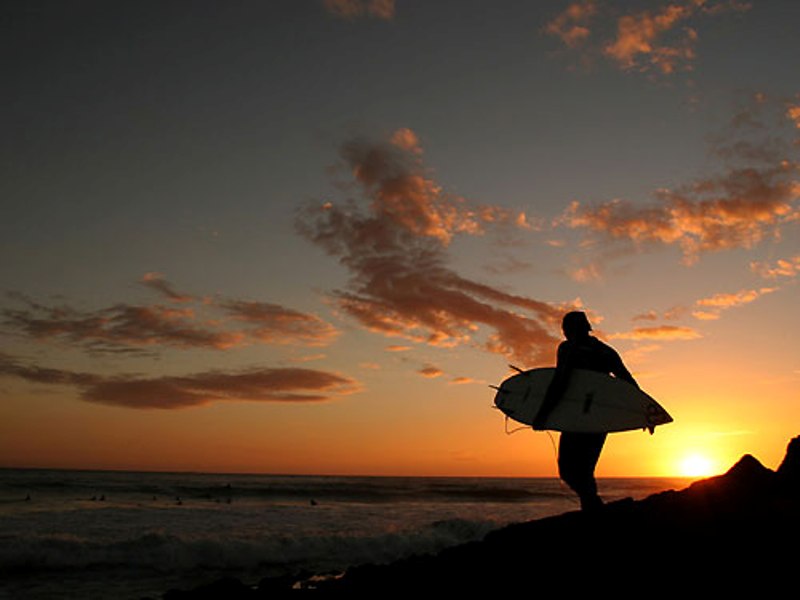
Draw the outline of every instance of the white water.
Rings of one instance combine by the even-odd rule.
[[[157,598],[170,587],[190,588],[228,573],[254,584],[262,577],[296,573],[302,571],[327,572],[362,563],[387,562],[416,553],[433,553],[452,545],[482,538],[489,531],[503,525],[577,509],[573,495],[555,479],[325,477],[16,470],[0,470],[0,597],[41,599],[52,598]],[[658,479],[614,479],[600,481],[601,492],[607,500],[630,496],[639,498],[664,489],[680,489],[685,481]]]

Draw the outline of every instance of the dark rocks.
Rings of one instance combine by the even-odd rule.
[[[264,598],[264,596],[256,593],[252,588],[235,578],[225,577],[211,583],[201,586],[189,591],[176,590],[170,590],[163,595],[163,600],[220,600],[225,599],[246,600],[258,598]]]
[[[785,457],[778,469],[777,473],[780,484],[787,490],[796,493],[800,492],[800,436],[792,439],[789,443]]]

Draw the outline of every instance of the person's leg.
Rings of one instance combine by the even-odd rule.
[[[564,432],[560,436],[558,463],[560,477],[579,496],[582,509],[589,510],[601,506],[602,502],[597,493],[597,487],[594,475],[594,471],[603,447],[606,437],[606,433],[576,433]]]

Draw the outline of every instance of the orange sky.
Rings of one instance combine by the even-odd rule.
[[[598,1],[470,5],[392,1],[273,1],[185,13],[169,5],[20,12],[2,39],[8,54],[27,57],[13,68],[4,125],[2,194],[10,203],[3,234],[0,377],[0,466],[288,473],[555,476],[554,434],[507,430],[490,388],[509,375],[508,363],[527,368],[553,365],[563,311],[586,309],[600,338],[617,348],[642,387],[663,404],[676,421],[655,431],[611,435],[598,468],[599,476],[676,475],[725,471],[745,452],[776,468],[799,420],[800,351],[787,333],[798,328],[800,96],[793,3],[767,6],[733,1],[635,2],[623,7]]]

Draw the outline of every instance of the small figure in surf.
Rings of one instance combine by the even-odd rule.
[[[562,330],[566,339],[558,346],[556,370],[542,405],[533,422],[533,429],[543,430],[547,416],[563,395],[569,382],[570,373],[574,369],[583,369],[609,374],[639,386],[614,349],[590,335],[592,328],[584,312],[576,311],[565,314],[562,321]],[[559,477],[579,496],[582,510],[596,510],[604,504],[598,494],[594,472],[607,436],[607,432],[562,432],[559,443],[558,456]]]

